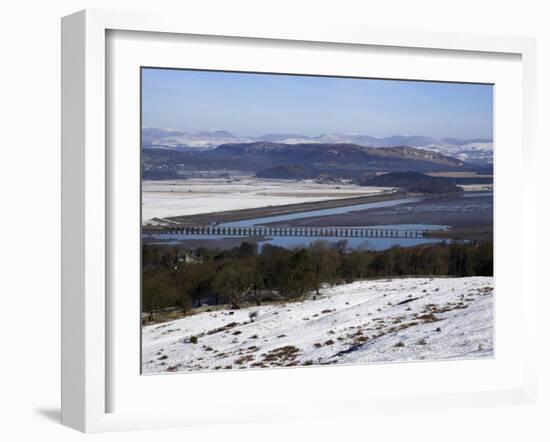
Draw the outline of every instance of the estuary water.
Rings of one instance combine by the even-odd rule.
[[[336,244],[345,242],[346,248],[365,248],[373,250],[381,250],[396,246],[411,246],[444,241],[440,239],[435,238],[371,237],[319,236],[272,236],[253,237],[231,235],[232,239],[240,238],[244,242],[247,238],[252,242],[256,242],[261,247],[266,244],[274,245],[287,248],[306,246],[316,241],[324,241]],[[216,224],[217,227],[244,227],[263,226],[271,224],[283,225],[288,221],[305,220],[312,218],[351,214],[377,209],[399,207],[402,211],[412,204],[433,198],[428,196],[400,198],[393,200],[359,204],[327,209],[280,215]],[[218,235],[192,235],[180,233],[163,234],[144,235],[144,241],[150,243],[176,244],[192,241],[206,241],[209,247],[225,248],[228,241],[226,237]],[[445,230],[448,225],[423,223],[365,224],[359,224],[347,227],[400,230]],[[234,245],[234,241],[230,244]]]
[[[415,202],[422,201],[426,197],[410,197],[391,200],[360,204],[326,209],[322,209],[296,213],[257,218],[217,224],[221,227],[243,227],[260,226],[272,223],[279,223],[292,220],[315,217],[346,214],[356,212],[372,209],[398,206],[404,204],[409,204]]]

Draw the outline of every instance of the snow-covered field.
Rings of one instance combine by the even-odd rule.
[[[467,358],[485,358],[493,356],[493,277],[469,277],[465,278],[416,278],[364,281],[323,289],[320,297],[306,301],[233,310],[220,310],[201,313],[177,320],[143,327],[142,373],[294,366],[301,365],[337,364]],[[252,312],[258,315],[251,319]]]
[[[144,181],[142,188],[142,219],[145,224],[153,218],[163,218],[173,216],[180,216],[221,211],[244,209],[327,200],[334,199],[370,195],[381,193],[392,189],[377,187],[364,187],[352,184],[322,184],[311,181],[268,180],[247,177],[237,181],[217,178],[162,181]]]
[[[493,190],[493,184],[470,184],[466,185],[458,185],[466,192],[476,192],[485,191],[492,192]]]

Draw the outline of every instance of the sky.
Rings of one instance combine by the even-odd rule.
[[[185,131],[226,130],[240,136],[256,136],[274,133],[290,133],[312,136],[333,133],[354,133],[381,137],[395,135],[423,135],[435,137],[480,138],[493,138],[493,89],[492,85],[453,83],[286,75],[200,71],[148,68],[142,68],[142,127],[179,129]]]

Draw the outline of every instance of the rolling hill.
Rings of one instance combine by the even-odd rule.
[[[392,172],[384,174],[366,178],[360,181],[360,184],[366,186],[397,187],[410,192],[437,194],[458,193],[462,191],[462,188],[458,187],[452,178],[430,176],[416,172]]]
[[[337,176],[347,178],[357,178],[368,172],[393,171],[407,171],[426,172],[446,170],[477,170],[479,167],[437,152],[404,146],[381,148],[366,147],[361,145],[340,143],[334,144],[289,144],[266,142],[254,142],[250,143],[232,143],[224,144],[214,149],[194,151],[181,151],[166,149],[143,149],[142,154],[143,177],[148,180],[158,176],[169,178],[180,177],[191,171],[229,170],[265,174],[274,167],[280,178],[285,178],[285,167],[288,173],[287,179],[295,179],[296,166],[300,166],[303,177],[313,177],[321,175]]]

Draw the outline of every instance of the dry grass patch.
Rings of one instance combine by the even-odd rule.
[[[239,365],[241,365],[247,362],[250,362],[254,360],[254,356],[252,355],[246,355],[239,358],[234,361],[234,364]]]
[[[276,365],[282,365],[286,363],[289,363],[295,360],[299,353],[300,349],[294,346],[285,346],[272,350],[267,353],[262,355],[264,362],[268,362],[272,363]]]

